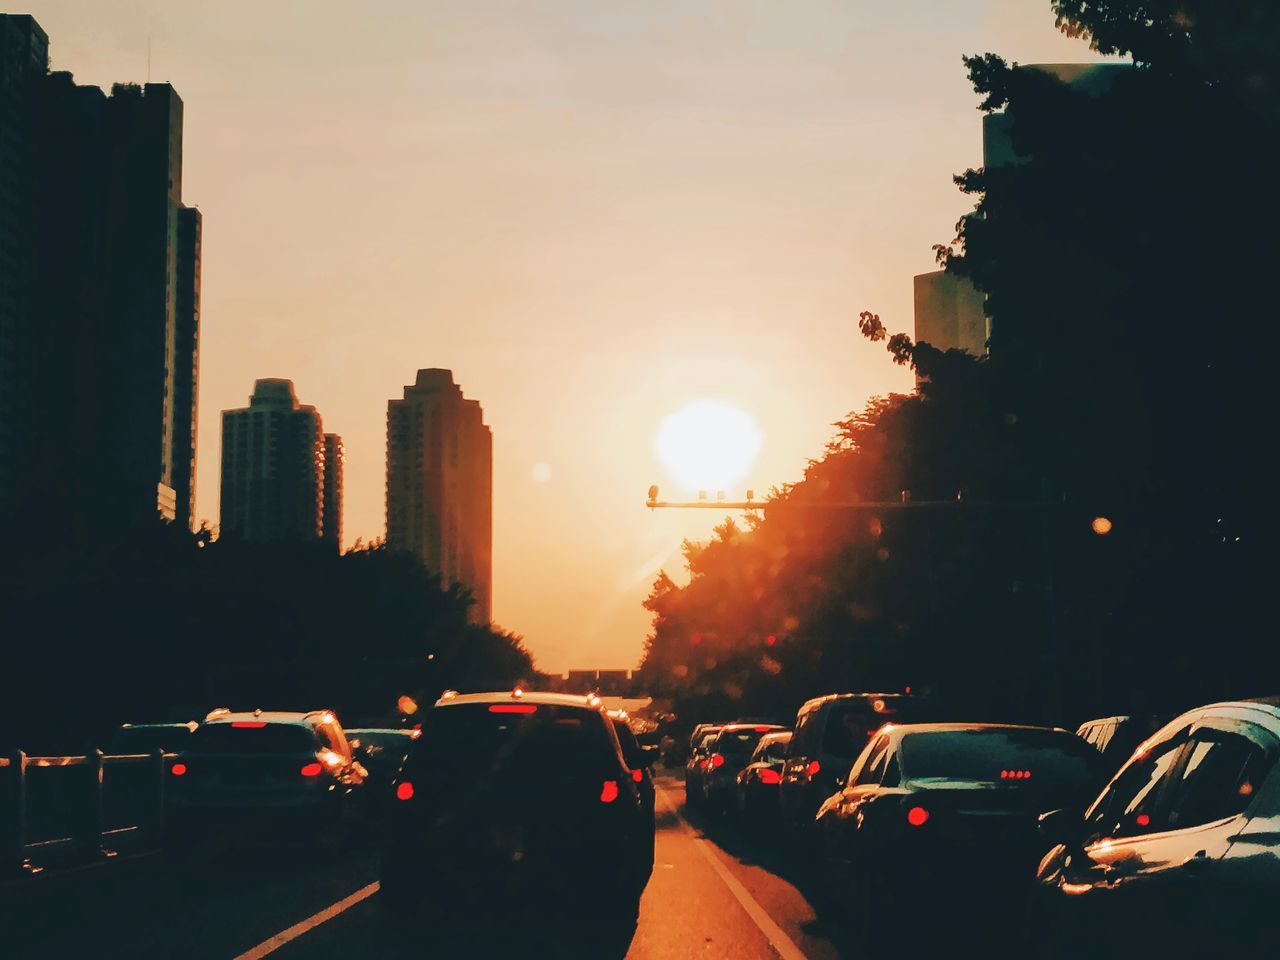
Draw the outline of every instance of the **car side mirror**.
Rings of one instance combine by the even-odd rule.
[[[1083,841],[1085,833],[1085,824],[1082,816],[1077,810],[1057,809],[1043,814],[1038,819],[1038,829],[1041,836],[1046,840],[1056,845],[1075,846]]]

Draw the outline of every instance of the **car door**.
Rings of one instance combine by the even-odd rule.
[[[815,743],[817,708],[813,708],[798,715],[794,733],[791,741],[789,754],[783,768],[779,795],[783,813],[784,825],[790,828],[799,827],[800,815],[804,807],[804,795],[809,779],[807,768],[811,760],[810,752]]]
[[[1069,869],[1087,907],[1088,921],[1098,938],[1094,951],[1113,956],[1149,955],[1156,951],[1169,956],[1200,956],[1202,948],[1211,950],[1213,924],[1206,922],[1206,881],[1239,832],[1256,783],[1260,783],[1275,756],[1261,742],[1217,721],[1203,721],[1175,738],[1161,743],[1124,771],[1108,804],[1095,814],[1094,834]]]
[[[832,863],[847,865],[853,862],[858,854],[858,826],[860,810],[879,790],[884,772],[892,751],[889,736],[881,734],[854,763],[843,788],[825,802],[819,813],[823,827],[826,855]]]

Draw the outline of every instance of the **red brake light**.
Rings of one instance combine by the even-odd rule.
[[[762,784],[779,784],[781,781],[781,775],[775,770],[765,768],[760,771],[759,779]]]
[[[758,726],[754,728],[755,732],[764,733],[769,732],[772,728],[768,726]]]
[[[910,825],[917,827],[924,825],[930,817],[929,812],[923,807],[917,806],[909,809],[907,816],[907,820]]]
[[[411,799],[414,795],[414,789],[411,781],[403,781],[397,785],[395,793],[398,800],[405,801]]]
[[[173,776],[181,776],[185,775],[187,771],[187,767],[185,763],[178,762],[173,764],[170,771]]]
[[[1002,770],[1000,776],[1002,780],[1014,780],[1029,779],[1031,776],[1031,771],[1027,770]]]
[[[1136,825],[1140,827],[1147,827],[1150,823],[1150,815],[1144,812],[1137,815],[1135,819]]]
[[[725,761],[725,759],[722,754],[716,753],[709,759],[709,765],[712,770],[717,769],[723,765]]]
[[[303,766],[300,772],[303,777],[318,777],[322,772],[322,765],[318,762],[313,762]]]
[[[537,711],[537,705],[526,703],[518,703],[516,704],[493,704],[489,706],[489,712],[503,714],[531,714]]]
[[[617,781],[613,780],[607,780],[603,782],[600,798],[601,803],[610,803],[617,799],[619,795],[619,790]]]
[[[233,728],[250,729],[259,729],[264,728],[268,725],[265,721],[234,721],[230,724]]]
[[[643,769],[636,769],[631,772],[632,778],[635,783],[641,783],[643,780]]]
[[[820,764],[818,760],[814,760],[809,763],[805,769],[806,773],[810,777],[816,776],[820,772],[821,768]]]

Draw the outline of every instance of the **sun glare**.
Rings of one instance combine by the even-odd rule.
[[[660,461],[675,480],[690,490],[720,491],[743,479],[761,451],[763,437],[751,415],[727,402],[716,400],[703,400],[690,403],[663,419],[654,438],[654,449]]]

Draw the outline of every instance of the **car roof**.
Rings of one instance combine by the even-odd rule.
[[[1275,733],[1280,734],[1280,697],[1265,697],[1246,700],[1215,703],[1189,710],[1170,721],[1172,723],[1204,714],[1247,720],[1266,727]]]
[[[831,702],[854,699],[866,700],[875,699],[918,699],[912,695],[899,692],[885,693],[867,692],[869,693],[836,693],[810,699],[801,706],[798,712],[803,713]]]
[[[205,721],[204,726],[224,725],[242,722],[258,722],[271,724],[292,725],[310,727],[327,720],[337,721],[333,712],[325,710],[306,712],[272,711],[255,710],[251,712],[237,712],[222,714],[210,720]]]
[[[198,724],[194,721],[181,722],[145,723],[123,723],[119,729],[124,730],[171,730],[184,729],[190,731],[194,730]]]
[[[353,727],[343,729],[347,734],[366,734],[370,733],[383,734],[393,734],[412,738],[419,737],[421,730],[399,728],[379,727]]]
[[[510,689],[506,691],[446,695],[436,702],[435,707],[444,707],[467,704],[485,704],[519,702],[537,704],[576,707],[604,712],[599,698],[586,695],[576,695],[557,693],[524,691],[517,697]]]
[[[1114,715],[1116,716],[1101,717],[1084,721],[1080,725],[1080,729],[1105,723],[1125,721],[1130,719],[1130,715]]]
[[[777,724],[749,723],[733,723],[723,725],[719,731],[720,733],[735,732],[743,730],[758,731],[764,733],[790,732],[790,728]],[[768,728],[764,730],[760,730],[761,727]]]
[[[996,731],[1031,731],[1057,733],[1075,737],[1073,733],[1062,728],[1030,725],[991,723],[932,723],[892,724],[890,734],[899,737],[906,734],[958,732]]]

